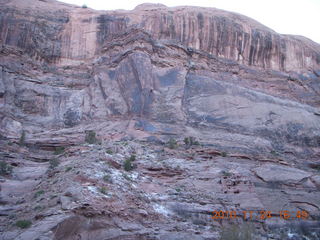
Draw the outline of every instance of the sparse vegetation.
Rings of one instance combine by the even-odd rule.
[[[65,147],[59,146],[55,148],[54,155],[59,155],[63,153],[64,153],[65,149]]]
[[[37,198],[45,193],[44,190],[40,190],[36,192],[34,196],[34,198]]]
[[[111,182],[111,178],[110,175],[104,175],[103,178],[104,181],[107,182]]]
[[[106,186],[105,188],[104,186],[99,189],[99,190],[102,194],[106,195],[107,193],[107,191]]]
[[[56,168],[60,163],[60,161],[56,158],[52,159],[49,161],[49,168],[52,169]]]
[[[124,168],[126,171],[130,171],[133,170],[134,167],[131,160],[129,159],[131,158],[129,158],[125,160],[124,164]]]
[[[16,226],[23,229],[30,227],[32,224],[33,223],[29,220],[19,220],[16,222]]]
[[[194,138],[196,137],[190,137],[192,136],[184,138],[184,142],[187,147],[189,147],[193,145],[200,145],[200,143]]]
[[[12,173],[12,166],[3,161],[0,161],[0,175],[8,175]]]
[[[88,130],[90,131],[86,131],[85,141],[90,144],[93,144],[97,142],[96,135],[96,133],[92,130]]]
[[[110,149],[108,149],[107,148],[106,153],[112,155],[113,153],[114,152]]]
[[[87,8],[87,6],[88,5],[84,4],[83,3],[82,8]]]
[[[233,174],[228,171],[223,170],[221,173],[223,174],[221,175],[228,177],[232,175]]]
[[[226,227],[223,227],[222,230],[220,237],[221,240],[252,240],[253,238],[254,230],[254,226],[253,228],[252,224],[244,223],[240,225],[238,225],[234,224],[230,226]]]
[[[178,147],[177,141],[173,138],[170,138],[170,139],[167,144],[169,145],[167,146],[171,149],[174,149]]]
[[[227,157],[228,153],[227,155],[227,152],[222,152],[221,155],[223,157]]]
[[[26,133],[25,130],[23,130],[20,137],[19,141],[19,145],[21,146],[25,146]]]
[[[136,155],[132,154],[131,154],[130,158],[129,158],[131,162],[132,160],[132,162],[136,160]]]

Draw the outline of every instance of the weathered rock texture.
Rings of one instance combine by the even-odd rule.
[[[9,224],[1,225],[2,239],[75,239],[77,235],[84,239],[173,239],[177,236],[193,239],[216,239],[219,229],[212,230],[205,224],[205,230],[196,227],[190,232],[182,234],[186,229],[183,220],[195,213],[206,213],[217,208],[248,210],[262,208],[273,211],[305,209],[310,212],[313,223],[319,219],[319,186],[320,116],[320,45],[300,36],[281,35],[245,16],[216,9],[189,7],[168,8],[158,4],[143,4],[130,11],[96,11],[51,0],[0,0],[0,134],[2,158],[16,168],[1,184],[0,215],[4,220],[24,209],[28,203],[38,203],[30,195],[42,188],[51,190],[58,195],[60,201],[51,200],[45,206],[46,214],[30,215],[36,223],[31,230],[20,232]],[[68,155],[60,158],[65,163],[57,172],[67,183],[58,183],[59,179],[51,170],[46,173],[47,163],[38,166],[33,162],[46,162],[53,159],[51,151],[59,146],[70,147]],[[185,155],[185,149],[180,147],[175,153],[164,151],[162,144],[173,137],[181,144],[186,136],[196,137],[206,148],[193,149]],[[133,152],[133,148],[140,149],[138,167],[130,177],[138,179],[136,183],[128,184],[122,168],[123,160]],[[116,147],[112,142],[120,139],[148,141],[147,147],[129,140],[129,148],[117,150],[121,155],[104,157],[105,147]],[[102,148],[83,146],[85,130],[95,130],[102,143]],[[98,161],[100,157],[107,161],[116,184],[101,184],[104,168]],[[104,211],[104,197],[97,191],[101,185],[109,187],[112,198],[110,210]],[[179,188],[185,186],[186,195],[174,197],[171,184]],[[143,206],[139,213],[125,215],[126,206],[134,207]],[[64,188],[73,186],[73,182],[82,182],[72,190],[80,192],[63,195]],[[78,169],[67,174],[71,180],[65,179],[67,163]],[[75,229],[64,238],[65,231],[74,223]],[[28,216],[28,209],[18,217]],[[220,156],[231,155],[225,161]],[[14,186],[16,191],[10,195],[10,190]],[[197,219],[193,224],[203,226]],[[164,218],[163,222],[156,223],[158,218]],[[172,218],[169,226],[163,223]],[[177,229],[170,228],[172,223],[177,225]],[[45,194],[45,199],[56,199]],[[157,233],[157,228],[163,228],[163,232]],[[47,177],[54,178],[48,184]],[[35,170],[34,177],[28,173]],[[98,221],[91,223],[90,217]],[[116,215],[119,219],[110,221]],[[182,207],[177,203],[186,203]]]

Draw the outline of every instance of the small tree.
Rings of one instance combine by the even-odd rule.
[[[87,8],[87,6],[88,5],[84,4],[83,3],[82,8]]]

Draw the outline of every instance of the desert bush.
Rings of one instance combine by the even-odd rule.
[[[83,3],[82,8],[87,8],[87,6],[88,5],[84,4]]]
[[[170,149],[174,149],[177,148],[178,145],[176,140],[174,138],[170,138],[169,142],[168,140],[168,145]]]
[[[227,169],[227,171],[223,170],[222,172],[221,170],[222,175],[228,177],[232,175]]]
[[[106,195],[107,193],[107,191],[106,186],[105,188],[104,186],[99,189],[99,190],[102,194]]]
[[[3,161],[0,161],[0,175],[8,175],[12,173],[12,166]]]
[[[200,144],[196,139],[195,137],[187,137],[183,139],[185,140],[184,141],[185,145],[189,147],[189,146],[196,145],[200,145]]]
[[[86,132],[85,141],[90,144],[93,144],[97,142],[96,135],[95,131],[91,130],[87,131]]]
[[[109,175],[104,175],[103,178],[104,181],[107,182],[111,182],[111,176]]]
[[[125,160],[124,164],[124,168],[126,171],[130,171],[133,170],[134,167],[131,160],[129,159],[131,158],[129,158]]]
[[[111,155],[113,154],[113,151],[111,149],[107,149],[106,152],[107,153]]]
[[[29,220],[18,220],[16,223],[16,225],[17,227],[25,229],[26,228],[30,227],[32,224],[33,223]]]
[[[187,138],[184,138],[184,141],[185,145],[189,146],[188,145],[190,144],[189,139],[189,137],[185,137]]]

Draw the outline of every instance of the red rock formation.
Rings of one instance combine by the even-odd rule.
[[[270,69],[286,71],[300,71],[320,68],[320,46],[308,39],[298,36],[281,35],[250,18],[235,13],[231,13],[213,8],[183,7],[168,8],[163,5],[151,4],[137,6],[133,11],[95,11],[88,9],[72,7],[68,5],[51,1],[46,2],[34,1],[21,2],[16,0],[8,1],[2,0],[2,15],[0,27],[1,31],[1,42],[7,45],[19,47],[26,50],[33,57],[66,64],[75,61],[91,58],[98,54],[103,45],[114,37],[134,26],[143,30],[150,34],[154,39],[171,41],[221,57],[237,61],[242,64]]]

